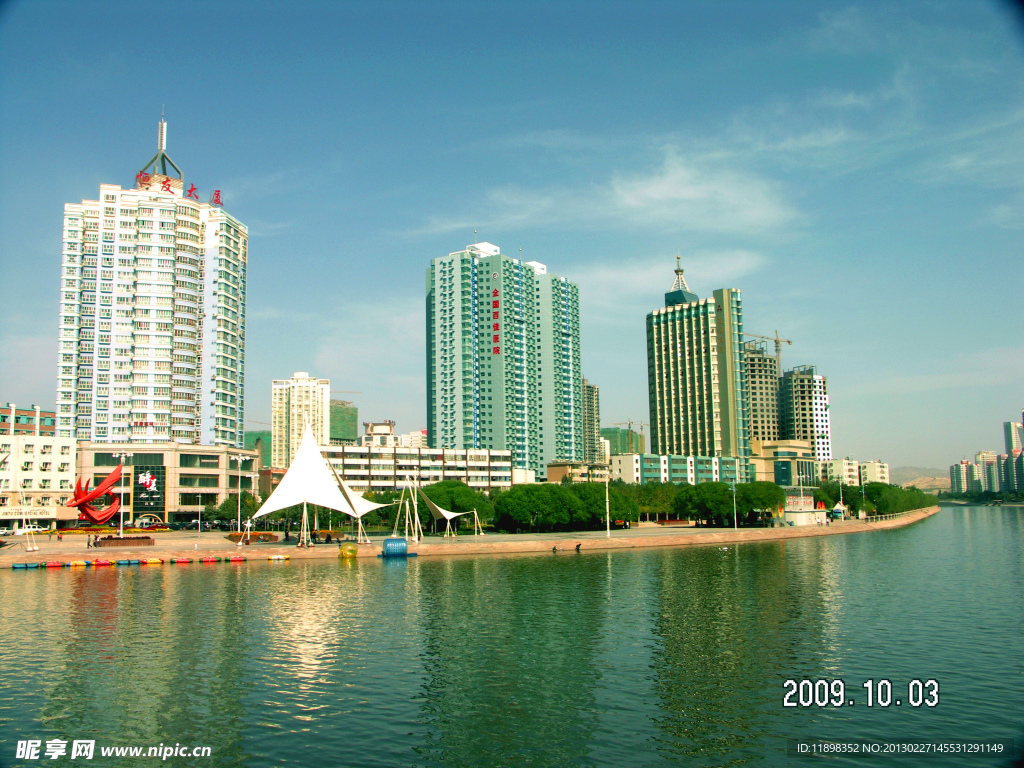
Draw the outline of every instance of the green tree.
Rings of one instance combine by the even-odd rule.
[[[688,484],[683,484],[678,487],[673,499],[672,510],[675,517],[681,520],[696,520],[700,518],[696,492],[696,487]]]
[[[673,510],[679,519],[698,520],[709,526],[723,526],[732,523],[733,509],[733,495],[729,484],[718,482],[707,482],[692,486],[685,484],[679,486],[673,504]]]
[[[236,520],[239,513],[239,499],[238,494],[232,494],[227,496],[211,514],[215,514],[219,519],[228,520]],[[247,491],[242,490],[241,499],[241,515],[242,521],[252,516],[258,510],[259,506],[254,496]]]
[[[779,508],[785,504],[785,493],[775,482],[761,481],[749,483],[742,483],[737,485],[737,509],[743,524],[748,525],[755,525],[770,519],[777,514]]]
[[[603,483],[589,482],[587,483],[577,483],[568,487],[569,491],[579,500],[580,504],[572,519],[573,529],[594,529],[599,521],[603,523],[605,512],[605,487]]]
[[[423,493],[440,508],[455,512],[470,513],[475,509],[482,523],[489,522],[493,519],[494,509],[489,499],[483,493],[477,492],[461,481],[455,480],[447,480],[442,482],[427,486],[422,489]],[[421,520],[425,528],[430,518],[429,511],[425,505],[420,505]],[[462,523],[461,517],[457,522],[452,524],[457,525]]]
[[[520,530],[532,530],[536,519],[537,508],[540,502],[538,491],[539,486],[533,485],[518,485],[498,495],[495,501],[494,524],[497,529],[509,532]]]
[[[825,505],[825,508],[831,510],[835,505],[834,499],[824,488],[818,487],[813,489],[813,500],[816,508],[820,502]]]

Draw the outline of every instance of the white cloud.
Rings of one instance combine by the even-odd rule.
[[[839,9],[831,9],[821,12],[818,17],[819,24],[810,32],[809,43],[812,48],[859,54],[876,43],[876,33],[870,29],[871,25],[860,8],[852,5]]]
[[[601,184],[573,188],[553,187],[534,190],[511,186],[489,189],[477,210],[455,217],[436,219],[412,234],[438,234],[475,228],[500,229],[557,224],[566,226],[579,225],[608,229],[632,229],[656,225],[663,231],[761,232],[786,226],[798,218],[799,214],[784,198],[778,185],[748,169],[730,165],[728,156],[684,155],[673,145],[663,149],[660,165],[650,172],[616,173]]]
[[[1024,347],[1001,347],[982,350],[954,358],[940,358],[941,368],[934,371],[904,374],[898,373],[887,377],[883,375],[850,387],[846,391],[846,397],[875,397],[879,396],[917,394],[929,392],[969,388],[979,390],[1007,385],[1024,381]]]
[[[676,261],[669,256],[652,259],[634,259],[591,266],[580,274],[578,281],[583,307],[600,308],[594,320],[616,322],[619,316],[642,317],[661,304],[664,293],[671,288]],[[764,255],[751,250],[733,249],[729,250],[701,251],[686,253],[681,262],[685,277],[691,289],[700,296],[709,296],[714,289],[728,287],[730,283],[761,269],[769,261]]]
[[[1024,193],[1017,193],[1005,202],[993,207],[990,211],[988,217],[988,222],[1007,229],[1019,229],[1024,227]]]

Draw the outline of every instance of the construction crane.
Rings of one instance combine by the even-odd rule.
[[[635,425],[640,427],[640,433],[643,438],[643,426],[651,426],[647,423],[629,420],[626,422],[621,422],[613,423],[612,426],[627,426],[628,432],[628,452],[633,453],[632,439],[633,435],[633,426]]]
[[[331,390],[330,393],[333,394],[363,394],[363,391],[339,391]]]
[[[793,341],[780,338],[777,328],[774,337],[770,337],[761,335],[744,332],[743,335],[747,337],[762,339],[768,341],[773,341],[775,345],[775,353],[777,364],[777,375],[782,377],[781,355],[782,343],[792,345]]]

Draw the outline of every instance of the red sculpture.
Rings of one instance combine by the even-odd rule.
[[[121,504],[120,499],[114,498],[111,504],[104,509],[99,510],[90,503],[109,493],[110,488],[117,484],[121,477],[122,468],[119,464],[97,487],[90,492],[88,481],[83,489],[80,477],[78,480],[73,499],[67,503],[67,507],[77,507],[80,513],[79,519],[85,519],[97,524],[104,524],[120,510]]]

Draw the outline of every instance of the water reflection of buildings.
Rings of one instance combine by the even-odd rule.
[[[447,559],[420,563],[422,662],[427,678],[423,685],[420,720],[426,728],[427,740],[421,751],[433,763],[455,766],[478,764],[481,755],[519,755],[524,765],[586,764],[597,723],[594,691],[600,677],[597,661],[604,627],[605,557],[553,557],[546,561],[534,557],[500,558]]]
[[[763,544],[659,552],[653,578],[661,593],[653,628],[661,647],[653,654],[654,688],[662,703],[656,722],[664,736],[657,747],[668,760],[728,758],[746,750],[760,751],[767,740],[780,736],[781,682],[788,676],[813,676],[810,662],[835,625],[827,597],[830,588],[826,575],[834,570],[823,566],[817,553],[828,547],[792,546],[783,541]]]
[[[239,571],[223,568],[215,574],[146,567],[86,569],[48,573],[55,581],[44,595],[50,606],[41,616],[48,647],[55,650],[48,679],[52,679],[41,714],[46,726],[62,739],[97,738],[99,743],[158,744],[171,738],[182,743],[210,745],[219,758],[228,763],[241,758],[241,723],[246,711],[243,706],[245,601],[239,598]]]

